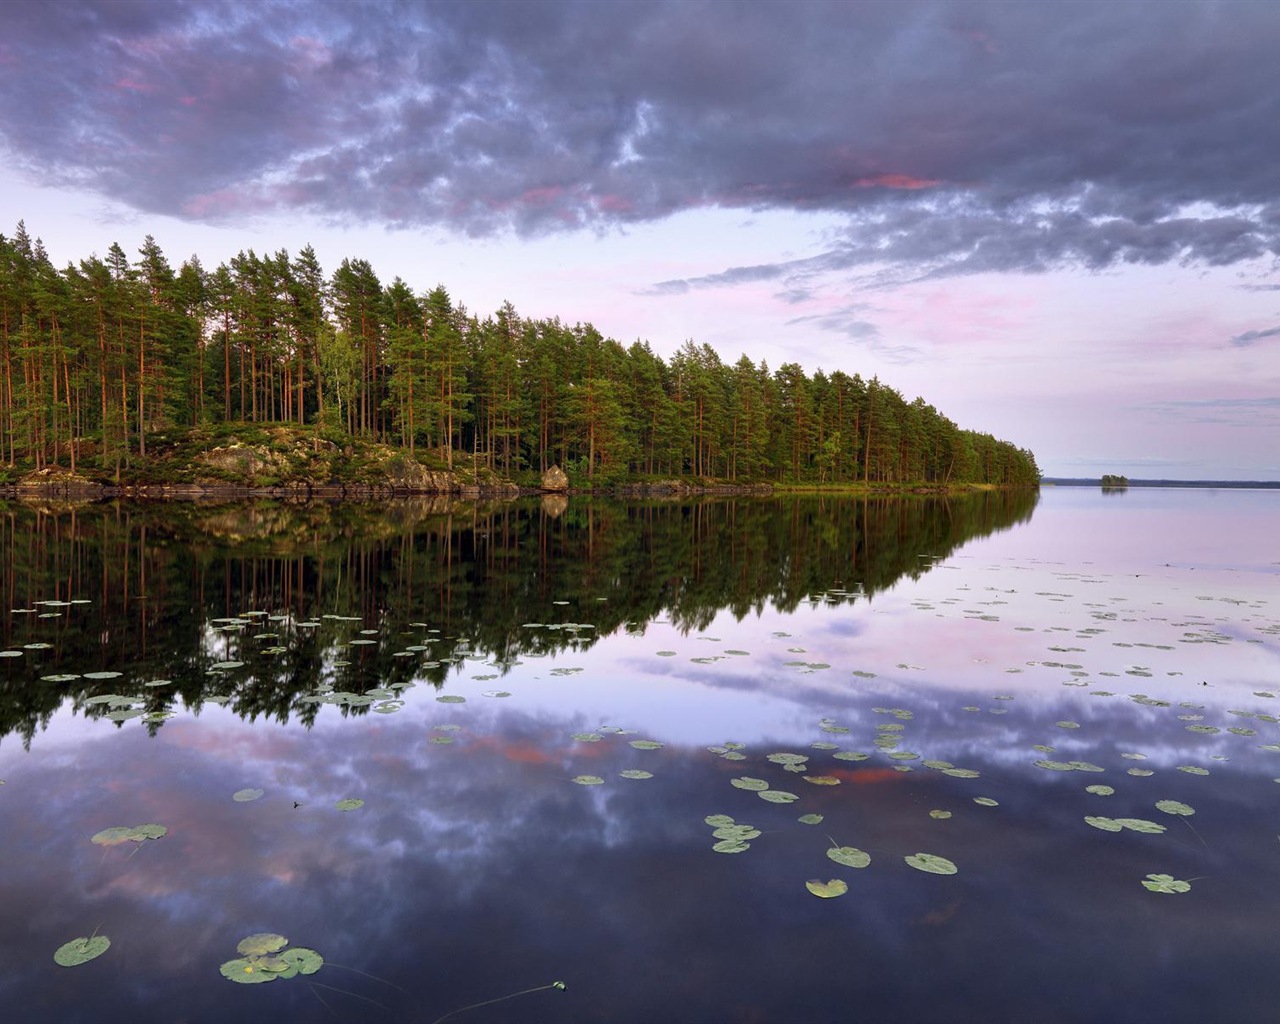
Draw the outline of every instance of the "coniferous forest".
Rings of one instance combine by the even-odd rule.
[[[522,318],[509,302],[486,317],[469,313],[441,284],[422,294],[400,278],[384,283],[367,260],[347,259],[327,275],[311,247],[262,255],[249,250],[210,271],[194,255],[175,270],[151,235],[132,259],[119,245],[58,269],[20,221],[12,237],[0,235],[0,463],[16,472],[58,467],[93,473],[147,465],[148,445],[188,428],[239,422],[308,426],[330,438],[353,437],[397,446],[425,461],[451,466],[458,457],[514,480],[559,464],[576,480],[608,485],[648,477],[679,476],[745,483],[818,484],[1038,485],[1039,473],[1032,452],[983,433],[962,429],[919,397],[912,401],[878,379],[783,364],[773,369],[744,355],[730,364],[709,346],[687,341],[669,360],[656,355],[645,341],[625,346],[586,324]]]

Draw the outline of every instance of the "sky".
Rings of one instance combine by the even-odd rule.
[[[667,357],[689,338],[722,356],[878,377],[910,399],[921,396],[957,423],[1032,449],[1045,475],[1280,480],[1280,43],[1280,6],[1268,0],[1077,2],[626,2],[314,3],[9,1],[0,5],[0,232],[23,220],[59,267],[120,244],[133,254],[151,234],[175,267],[194,253],[210,269],[241,251],[315,250],[329,273],[345,258],[366,258],[387,284],[398,275],[420,292],[444,283],[456,303],[484,316],[509,299],[523,316],[589,323],[627,345],[639,338]]]

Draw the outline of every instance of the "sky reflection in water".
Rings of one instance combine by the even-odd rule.
[[[1280,740],[1280,683],[1275,541],[1261,526],[1279,494],[1048,491],[1030,524],[973,541],[915,580],[906,577],[869,601],[716,618],[687,634],[660,620],[553,658],[526,657],[504,675],[480,660],[464,662],[443,689],[467,702],[442,705],[429,685],[407,689],[400,713],[351,717],[322,705],[314,727],[244,719],[212,704],[148,730],[59,711],[26,751],[9,737],[0,748],[2,995],[30,1021],[432,1021],[455,1008],[563,979],[567,986],[468,1011],[458,1021],[924,1021],[1182,1021],[1267,1019],[1274,973],[1272,896],[1280,879],[1280,752],[1261,749]],[[326,956],[319,975],[242,988],[217,974],[245,934],[273,930]],[[764,831],[743,854],[713,854],[708,814],[727,814]],[[95,929],[113,940],[106,955],[75,969],[55,966],[52,950]],[[98,829],[153,821],[169,826],[164,839],[105,849],[88,842]],[[801,753],[840,785],[816,786],[764,758],[775,750]],[[1091,829],[1085,815],[1150,819],[1168,828],[1161,836]],[[776,806],[730,784],[736,776],[758,777],[800,799]],[[922,874],[902,861],[920,850],[952,859],[956,876]],[[832,841],[871,853],[869,868],[844,868],[824,856]],[[1193,881],[1186,894],[1149,893],[1140,883],[1151,872]],[[847,896],[819,901],[804,889],[807,878],[847,880]],[[929,758],[980,771],[979,778],[952,778],[921,764]],[[1036,760],[1090,761],[1104,772],[1042,770]],[[636,731],[589,743],[571,737],[602,725]],[[726,761],[705,747],[743,742],[747,760]],[[815,741],[869,754],[866,761],[840,761]],[[874,742],[899,723],[898,761]],[[1166,798],[1193,806],[1187,819],[1154,808]],[[254,803],[230,799],[244,786],[265,790]],[[653,771],[651,780],[620,779],[627,767]],[[357,812],[334,808],[346,796],[366,801]],[[637,751],[628,741],[650,737],[664,747]],[[580,773],[604,777],[602,786],[574,785]],[[1099,782],[1116,788],[1110,797],[1084,791]],[[850,732],[823,732],[825,718]],[[563,609],[582,622],[591,609]]]

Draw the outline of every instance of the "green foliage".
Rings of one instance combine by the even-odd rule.
[[[384,286],[367,260],[345,259],[327,281],[310,246],[298,254],[242,252],[209,272],[193,256],[176,273],[150,235],[133,262],[119,245],[59,272],[20,222],[12,239],[0,234],[0,372],[14,384],[0,396],[0,463],[31,469],[88,467],[112,480],[150,482],[188,479],[178,467],[152,459],[185,429],[201,433],[231,424],[318,426],[321,438],[345,449],[353,440],[392,443],[451,469],[492,473],[533,486],[551,464],[567,468],[574,487],[609,486],[641,478],[802,486],[949,487],[958,484],[1035,487],[1040,477],[1032,453],[986,435],[961,429],[920,398],[911,402],[879,380],[785,364],[775,371],[744,357],[729,365],[710,346],[689,340],[666,362],[640,341],[626,348],[588,324],[522,319],[509,302],[483,320],[456,304],[442,284],[421,295],[399,278]],[[300,466],[274,465],[248,474],[259,485],[296,479]],[[362,475],[349,466],[331,468],[339,480]],[[243,471],[225,477],[245,483]]]

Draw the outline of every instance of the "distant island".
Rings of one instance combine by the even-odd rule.
[[[12,237],[0,236],[0,485],[189,486],[369,486],[390,480],[411,491],[538,486],[555,465],[575,488],[607,489],[673,481],[692,486],[947,490],[960,486],[1037,487],[1041,477],[1032,452],[986,434],[961,428],[921,398],[910,401],[878,378],[739,359],[728,364],[709,346],[688,341],[668,360],[642,341],[625,346],[586,324],[520,317],[510,303],[483,318],[454,303],[443,284],[420,294],[399,278],[384,284],[365,259],[348,259],[326,276],[311,248],[260,255],[248,250],[210,271],[193,255],[175,271],[150,235],[133,261],[118,244],[58,270],[20,221]]]
[[[1124,486],[1131,488],[1191,488],[1222,489],[1280,489],[1280,481],[1270,480],[1257,480],[1251,481],[1225,480],[1132,479],[1122,477],[1126,482]],[[1066,486],[1095,487],[1099,486],[1098,478],[1042,477],[1042,486]]]
[[[1104,490],[1117,489],[1124,489],[1128,487],[1129,481],[1127,477],[1120,475],[1116,475],[1104,474],[1101,478],[1101,486]]]

